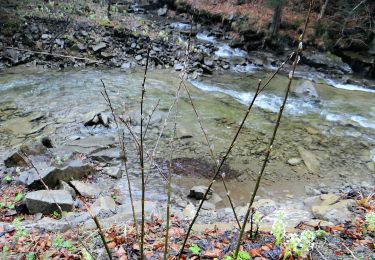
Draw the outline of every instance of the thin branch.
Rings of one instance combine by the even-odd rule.
[[[132,192],[131,184],[128,171],[127,159],[124,134],[122,133],[121,133],[117,119],[116,114],[113,107],[105,85],[102,79],[101,80],[103,87],[103,92],[101,92],[101,93],[105,99],[110,109],[116,125],[117,131],[118,129],[118,134],[120,145],[123,155],[123,159],[125,168],[125,172],[127,180],[128,186],[128,190],[130,198],[131,205],[134,224],[136,236],[137,240],[138,238],[138,229],[135,212],[134,203]]]
[[[148,49],[147,54],[146,64],[144,74],[142,85],[141,94],[140,117],[141,115],[140,137],[140,148],[139,152],[140,164],[141,171],[142,189],[142,207],[141,205],[142,210],[141,231],[140,251],[141,257],[142,260],[144,259],[144,246],[145,224],[145,182],[144,161],[144,144],[143,131],[144,117],[143,119],[144,113],[144,106],[145,86],[147,75],[148,66],[149,62],[151,45]]]
[[[183,82],[183,85],[188,95],[190,103],[193,109],[200,126],[200,128],[204,136],[206,143],[207,147],[208,145],[210,155],[215,165],[215,171],[218,166],[218,162],[215,158],[210,141],[209,140],[206,130],[204,128],[201,120],[197,110],[192,99],[190,92],[186,84]],[[228,199],[233,212],[234,216],[239,228],[241,228],[240,222],[237,215],[233,202],[230,196],[230,193],[227,186],[223,175],[221,173],[220,176]],[[184,80],[181,78],[182,82]]]
[[[169,167],[169,174],[168,178],[167,195],[168,199],[167,200],[167,207],[166,230],[165,237],[164,256],[164,260],[167,260],[168,248],[169,237],[170,221],[170,213],[172,185],[172,164],[174,148],[174,139],[176,138],[177,134],[177,127],[178,107],[179,96],[180,92],[178,90],[176,93],[176,106],[174,122],[173,133],[170,140],[170,146]]]
[[[152,117],[158,106],[160,101],[160,99],[158,99],[156,103],[148,117],[148,122],[147,122],[143,136],[144,139],[146,136],[146,134],[148,130]]]
[[[179,253],[179,257],[181,257],[188,238],[192,228],[197,218],[205,200],[206,200],[208,194],[213,184],[217,178],[224,163],[228,157],[233,148],[236,141],[240,133],[249,114],[260,92],[260,81],[259,83],[256,92],[254,95],[252,100],[238,129],[233,139],[232,140],[230,145],[217,168],[213,178],[206,191],[199,205],[195,215],[191,223],[190,224],[186,235],[182,246]]]
[[[273,134],[269,143],[266,155],[261,169],[259,173],[255,187],[253,191],[247,211],[240,232],[237,243],[237,245],[234,256],[236,260],[241,246],[242,239],[251,210],[256,195],[260,185],[261,180],[268,162],[273,146],[274,141],[280,124],[282,115],[287,101],[295,70],[300,58],[300,54],[303,48],[303,41],[306,30],[309,20],[311,13],[313,0],[310,0],[310,5],[307,18],[306,17],[305,26],[302,35],[301,34],[299,45],[298,45],[293,65],[293,69],[289,75],[289,81],[285,93],[284,99],[279,111],[275,127],[274,128]]]

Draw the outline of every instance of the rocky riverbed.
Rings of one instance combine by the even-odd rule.
[[[15,203],[7,200],[2,201],[2,220],[8,221],[21,212],[30,215],[21,225],[29,229],[68,230],[72,224],[92,229],[94,224],[82,201],[88,203],[99,217],[103,226],[132,221],[127,179],[118,137],[118,131],[110,110],[100,93],[103,89],[100,80],[105,83],[115,109],[138,135],[140,128],[139,105],[143,72],[150,40],[139,32],[144,27],[136,25],[138,31],[100,26],[85,21],[68,28],[64,34],[56,37],[56,26],[63,26],[57,20],[55,25],[50,19],[32,18],[22,27],[23,35],[1,36],[0,113],[0,167],[3,196],[12,186],[23,197]],[[277,216],[278,209],[285,212],[289,230],[293,230],[301,221],[311,226],[333,226],[354,217],[355,200],[360,194],[369,195],[374,187],[375,134],[374,81],[358,77],[341,59],[330,54],[316,53],[308,49],[298,68],[292,90],[260,191],[254,206],[265,216],[262,228],[268,231]],[[150,54],[150,70],[147,78],[145,103],[147,115],[151,117],[145,141],[146,150],[154,159],[147,159],[147,196],[146,209],[148,217],[154,214],[164,217],[167,196],[165,176],[169,175],[170,141],[173,134],[172,121],[165,125],[185,63],[185,49],[191,33],[192,51],[187,67],[186,83],[209,139],[215,159],[220,158],[226,150],[255,91],[258,80],[266,81],[286,57],[271,53],[256,51],[248,52],[233,45],[230,36],[217,29],[198,24],[191,25],[184,15],[168,18],[152,13],[136,15],[154,29],[161,32],[152,43]],[[281,72],[260,96],[224,168],[226,182],[240,219],[243,215],[270,138],[291,65],[287,63]],[[181,219],[190,220],[210,180],[215,163],[210,156],[206,141],[184,88],[178,104],[177,133],[172,155],[173,177],[172,213]],[[236,224],[222,182],[216,181],[197,223],[232,223],[230,228]],[[130,134],[121,123],[120,129],[125,132],[130,181],[132,185],[136,214],[139,218],[141,192],[137,150]],[[57,219],[54,215],[57,200],[68,213],[67,218]],[[71,57],[67,58],[23,51],[27,47],[39,52],[51,48],[54,53]],[[43,182],[52,190],[46,191]]]
[[[110,111],[100,93],[101,87],[100,78],[105,83],[117,111],[121,113],[124,100],[127,112],[124,116],[137,134],[140,130],[138,111],[139,94],[142,72],[127,74],[114,70],[68,70],[63,72],[31,72],[28,76],[8,73],[2,82],[3,100],[1,141],[3,162],[3,181],[9,175],[14,181],[24,183],[30,190],[24,200],[33,214],[38,212],[32,206],[35,200],[37,204],[49,197],[32,190],[43,188],[34,169],[13,153],[25,150],[51,189],[68,190],[55,196],[63,195],[69,209],[78,209],[83,206],[73,200],[77,192],[96,205],[104,205],[103,222],[107,223],[131,217],[130,202],[115,122],[111,118]],[[372,155],[374,144],[371,112],[370,93],[366,92],[335,89],[323,83],[317,84],[301,79],[296,81],[291,97],[256,204],[267,217],[269,225],[274,221],[276,209],[285,210],[291,228],[303,221],[309,222],[313,219],[321,219],[333,225],[350,218],[353,201],[346,200],[361,190],[365,195],[372,190],[374,184]],[[216,156],[224,152],[245,110],[246,96],[253,92],[257,78],[267,77],[267,72],[259,72],[254,76],[248,73],[225,74],[193,80],[188,85]],[[240,215],[244,213],[244,209],[253,187],[256,174],[260,167],[275,117],[274,108],[279,102],[277,96],[281,95],[280,84],[285,84],[287,78],[281,75],[259,101],[225,167],[227,185]],[[188,196],[193,186],[208,186],[210,173],[207,169],[213,168],[212,159],[189,101],[184,93],[179,101],[178,138],[174,149],[173,212],[182,218],[191,219],[200,199],[199,195]],[[150,71],[147,85],[146,110],[150,113],[158,102],[150,122],[146,140],[146,149],[151,153],[162,129],[180,79],[172,70]],[[163,176],[168,175],[169,141],[172,133],[170,122],[161,136],[156,152],[156,165],[149,163],[147,170],[148,179],[147,196],[149,213],[163,214],[166,201],[165,181]],[[213,195],[205,204],[199,223],[206,223],[234,221],[222,183],[218,182],[213,185]],[[129,172],[135,200],[140,201],[140,185],[137,153],[130,137],[127,133],[126,142],[128,148]],[[306,101],[307,96],[298,96],[298,89],[307,85],[317,93],[312,93],[319,101]],[[78,212],[72,215],[72,222],[78,224],[86,221],[90,228],[89,214]],[[102,125],[90,126],[84,123],[94,119],[99,112],[106,123]],[[333,95],[347,100],[345,106],[327,101]],[[30,225],[52,226],[48,219],[31,221]],[[42,145],[42,137],[49,137],[54,148],[47,148]],[[358,122],[355,117],[349,115],[356,110],[364,119]],[[40,214],[56,211],[53,201],[49,200],[50,208]],[[341,120],[330,120],[329,114],[335,114]],[[355,106],[358,100],[370,107]],[[58,221],[57,225],[64,229],[68,226]],[[232,81],[228,89],[227,80]]]

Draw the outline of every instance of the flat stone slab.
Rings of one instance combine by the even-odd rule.
[[[133,222],[133,218],[132,209],[130,204],[126,205],[122,205],[117,208],[118,213],[110,217],[104,219],[100,219],[100,223],[103,228],[109,228],[111,225],[116,224],[125,224],[129,222]],[[147,218],[148,220],[152,213],[155,213],[156,209],[156,203],[151,201],[145,201],[145,208],[146,220]],[[135,214],[137,219],[141,218],[141,203],[140,201],[136,201],[134,202],[135,210]],[[90,219],[83,224],[83,228],[88,229],[96,228],[95,222],[91,219]]]
[[[62,190],[41,190],[39,191],[29,192],[25,198],[27,207],[31,214],[40,213],[47,214],[52,213],[55,211],[59,211],[57,204],[60,206],[63,211],[72,211],[74,202],[72,197],[70,193],[66,191]]]
[[[40,179],[42,179],[46,185],[50,188],[54,188],[61,181],[67,181],[80,179],[94,172],[94,168],[87,162],[79,160],[71,160],[66,166],[59,168],[51,166],[44,162],[34,163],[35,166],[38,170],[38,172],[34,169],[20,173],[19,181],[24,184],[33,189],[43,189],[45,188],[43,184]]]
[[[80,194],[85,197],[96,197],[100,195],[101,191],[99,187],[95,185],[88,183],[87,183],[80,181],[71,181],[70,183],[78,192]]]

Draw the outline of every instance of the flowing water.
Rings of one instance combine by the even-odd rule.
[[[370,165],[375,158],[375,93],[357,86],[348,87],[321,81],[315,85],[321,101],[316,103],[290,96],[260,193],[262,197],[271,198],[286,205],[301,201],[306,197],[305,186],[310,185],[324,189],[341,188],[352,185],[375,184]],[[85,128],[82,123],[94,112],[109,111],[100,92],[102,88],[100,78],[104,81],[118,113],[125,111],[132,116],[135,122],[139,121],[139,106],[143,73],[139,70],[128,74],[118,70],[100,70],[96,69],[53,71],[41,71],[22,68],[0,75],[0,157],[5,156],[11,148],[25,142],[32,142],[42,136],[50,136],[59,147],[74,139],[94,135],[116,135],[115,129],[95,128]],[[253,96],[259,79],[266,80],[272,73],[265,71],[255,73],[218,73],[212,76],[186,82],[210,141],[215,157],[219,158],[227,148]],[[280,74],[259,97],[228,160],[230,170],[227,174],[228,186],[237,205],[243,205],[247,201],[263,159],[265,149],[269,141],[288,78]],[[199,171],[213,162],[186,92],[182,87],[181,97],[178,103],[177,132],[178,139],[174,143],[173,158],[188,158],[201,164],[195,171]],[[152,151],[174,98],[179,79],[176,73],[165,70],[149,72],[146,85],[146,111],[151,111],[154,105],[160,100],[146,138],[146,148]],[[174,191],[185,198],[190,187],[197,185],[208,185],[209,180],[194,171],[174,178]],[[288,159],[300,156],[297,150],[301,147],[311,151],[320,163],[319,172],[310,172],[303,163],[293,167],[286,163]],[[154,174],[149,179],[149,199],[166,200],[165,184],[154,168],[148,171]],[[156,155],[161,165],[169,159],[170,150],[169,146],[172,124],[170,123],[161,137]],[[223,199],[225,194],[220,181],[214,184],[215,190]],[[136,165],[136,152],[133,148],[130,157],[130,165]],[[126,187],[125,178],[114,185],[119,189]],[[138,172],[134,167],[132,178],[138,183]],[[218,206],[225,207],[229,205],[225,199]],[[139,123],[134,123],[134,130],[139,132]],[[236,172],[236,178],[230,178],[231,171]],[[292,85],[300,84],[303,79],[298,79]],[[139,197],[140,193],[137,189],[134,196]]]

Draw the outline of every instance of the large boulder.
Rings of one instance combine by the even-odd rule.
[[[39,191],[30,192],[25,196],[26,204],[28,209],[31,214],[40,213],[47,214],[52,213],[55,211],[59,211],[57,204],[60,206],[63,211],[72,211],[74,202],[70,193],[66,191],[62,190],[41,190]]]
[[[291,94],[299,98],[301,98],[307,101],[318,102],[320,102],[320,98],[318,93],[315,87],[313,82],[305,80],[292,89]]]
[[[308,52],[304,52],[304,56],[303,54],[301,58],[302,63],[318,69],[333,69],[343,73],[352,73],[352,70],[350,66],[346,63],[339,57],[331,53]]]
[[[35,167],[38,171],[38,172],[34,169],[29,170],[21,173],[19,178],[20,182],[26,185],[30,188],[34,189],[38,189],[45,188],[41,180],[50,188],[54,188],[60,181],[67,181],[80,179],[94,172],[94,168],[87,162],[79,160],[72,160],[65,166],[60,168],[51,166],[44,162],[34,163]]]

